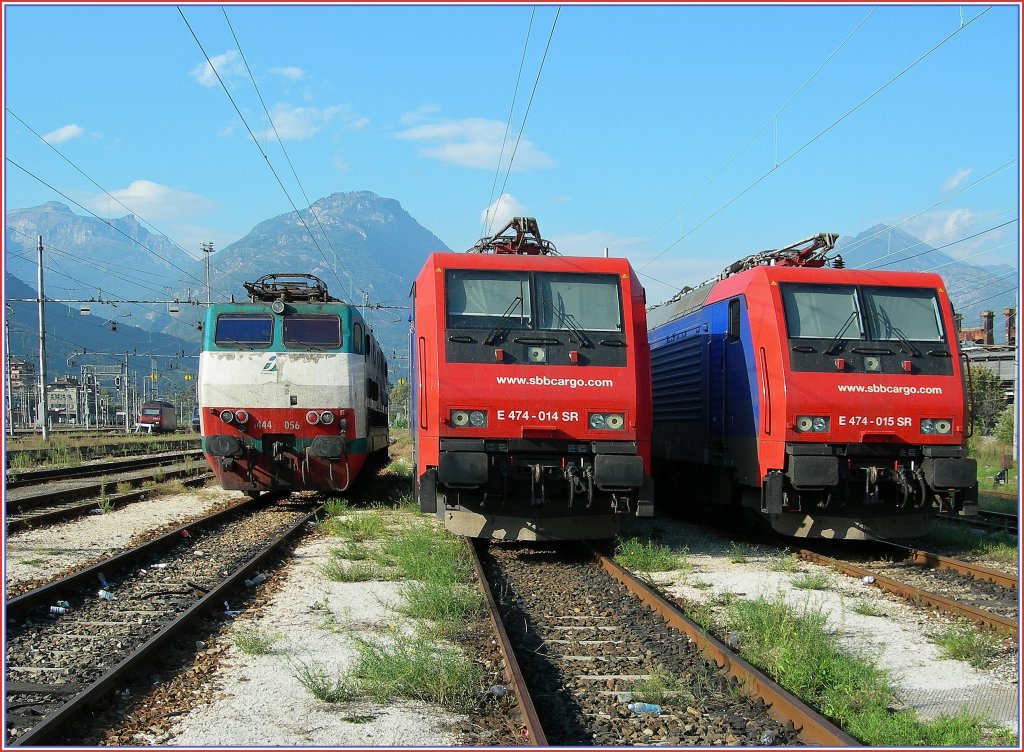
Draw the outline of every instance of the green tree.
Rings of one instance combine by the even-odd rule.
[[[391,426],[397,428],[406,428],[409,424],[410,386],[407,380],[400,378],[397,383],[393,386],[389,392],[389,400],[391,416]]]
[[[997,440],[1001,443],[1010,446],[1013,442],[1014,406],[1009,406],[1000,414],[996,423],[994,433]]]
[[[971,380],[974,398],[974,421],[977,431],[984,435],[990,435],[995,427],[997,421],[1006,408],[1005,391],[998,375],[990,369],[979,365],[974,365],[971,370]]]

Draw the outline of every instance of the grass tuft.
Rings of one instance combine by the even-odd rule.
[[[991,728],[986,718],[965,711],[925,722],[918,719],[913,711],[891,712],[894,695],[886,674],[864,658],[845,654],[839,649],[838,638],[827,630],[825,615],[808,609],[798,612],[782,601],[762,599],[732,602],[728,614],[728,630],[741,633],[741,655],[766,672],[786,689],[838,724],[864,744],[874,746],[980,746],[993,740],[1010,741],[1012,735]]]
[[[233,633],[233,643],[238,649],[247,654],[256,655],[262,655],[270,652],[273,644],[279,637],[267,634],[255,626],[238,626]]]
[[[933,637],[941,652],[944,657],[965,661],[978,668],[984,668],[990,665],[1000,652],[1000,640],[993,633],[980,631],[970,624],[961,624],[949,627]]]
[[[635,538],[620,539],[616,546],[614,560],[623,566],[633,571],[646,572],[661,572],[679,570],[688,571],[692,568],[687,559],[688,552],[685,548],[681,553],[675,553],[666,546]]]
[[[833,578],[829,573],[823,572],[811,572],[793,578],[792,583],[793,587],[800,589],[821,590],[827,590],[832,588],[834,584]]]
[[[299,662],[292,667],[293,674],[302,686],[314,697],[323,702],[333,704],[345,702],[354,696],[353,689],[347,675],[333,675],[323,664],[316,662],[309,663]]]
[[[391,642],[385,643],[361,639],[356,642],[357,660],[347,678],[358,690],[381,702],[397,697],[438,703],[451,708],[464,710],[474,706],[484,676],[472,659],[449,646],[433,646],[414,636],[398,635]]]

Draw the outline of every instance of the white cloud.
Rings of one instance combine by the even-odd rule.
[[[968,236],[980,232],[993,223],[981,221],[985,219],[969,209],[960,208],[951,210],[935,211],[917,217],[903,225],[903,229],[933,247],[943,246],[958,240],[961,235]],[[1006,233],[1002,230],[995,230],[950,247],[941,249],[941,253],[960,259],[977,254],[980,249],[1001,239]]]
[[[403,125],[413,125],[421,122],[427,119],[432,115],[440,111],[440,107],[433,105],[422,105],[413,110],[402,114],[400,118]]]
[[[424,146],[421,152],[423,156],[463,167],[492,170],[496,168],[500,155],[503,167],[507,169],[507,161],[511,155],[514,144],[511,140],[502,147],[506,126],[502,122],[477,118],[462,119],[415,126],[395,135],[400,139],[435,145]],[[534,143],[526,139],[521,139],[516,150],[512,171],[521,172],[536,169],[554,168],[556,162],[539,150]]]
[[[271,71],[291,80],[299,80],[305,76],[305,71],[299,67],[293,66],[286,66],[282,67],[274,68]]]
[[[117,189],[110,192],[115,201],[105,194],[95,196],[85,202],[87,206],[103,216],[119,217],[125,214],[125,207],[140,218],[152,222],[189,218],[217,209],[217,203],[209,198],[185,191],[175,189],[147,180],[136,180],[125,188]]]
[[[348,107],[336,105],[323,108],[297,106],[281,102],[275,106],[271,114],[273,124],[282,140],[299,140],[311,138],[325,128],[333,121],[341,119],[346,127],[353,130],[362,129],[370,122],[368,118],[352,115]],[[258,135],[264,139],[275,139],[274,129],[269,128]]]
[[[348,171],[351,165],[343,160],[338,156],[333,157],[333,166],[338,170],[342,172]]]
[[[237,61],[238,53],[234,50],[230,50],[224,53],[212,57],[209,62],[202,62],[195,66],[190,73],[197,82],[206,87],[215,87],[218,83],[214,70],[219,74],[222,80],[244,72],[244,68],[241,62]]]
[[[959,170],[943,184],[943,191],[949,191],[956,188],[973,172],[973,168],[963,168]]]
[[[481,213],[480,217],[482,225],[488,228],[488,232],[493,233],[498,231],[515,216],[527,216],[527,208],[511,195],[506,193],[501,196]]]
[[[81,136],[85,133],[85,130],[79,126],[74,124],[70,124],[61,127],[43,136],[43,140],[51,144],[62,143]]]

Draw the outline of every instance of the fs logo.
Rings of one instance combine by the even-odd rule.
[[[273,372],[277,370],[277,355],[273,354],[268,356],[267,360],[264,364],[262,370],[264,372]]]

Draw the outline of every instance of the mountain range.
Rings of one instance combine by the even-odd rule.
[[[54,374],[66,372],[65,362],[76,349],[105,352],[197,353],[201,337],[198,324],[204,314],[206,263],[166,237],[151,232],[133,215],[110,220],[78,215],[62,203],[50,202],[37,207],[7,210],[5,236],[5,298],[35,298],[37,236],[43,236],[46,298],[116,301],[118,305],[90,303],[91,316],[80,316],[77,304],[47,303],[48,342]],[[407,371],[408,327],[408,295],[413,279],[429,252],[449,250],[441,240],[411,217],[396,200],[364,191],[328,195],[301,212],[289,212],[258,223],[244,237],[209,255],[211,300],[246,299],[242,283],[269,273],[308,272],[324,280],[334,296],[360,305],[388,356],[396,359],[390,370],[395,378]],[[964,326],[978,326],[983,308],[998,312],[1015,305],[1018,270],[1011,266],[979,266],[955,259],[898,228],[878,225],[852,237],[841,237],[835,246],[848,267],[922,271],[935,269],[943,278],[955,307],[963,316]],[[11,320],[11,351],[16,357],[38,357],[35,304],[16,302]],[[169,301],[162,303],[122,303],[126,301]],[[111,320],[119,324],[116,332],[109,331]]]

